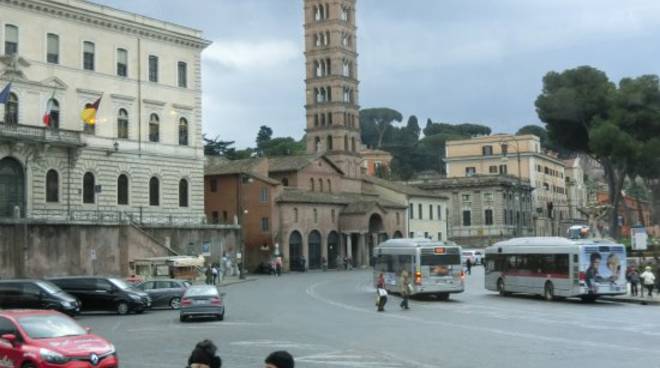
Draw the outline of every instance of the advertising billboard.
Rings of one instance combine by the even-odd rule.
[[[613,245],[609,246],[583,246],[580,258],[580,271],[584,273],[586,286],[589,288],[589,294],[615,293],[619,293],[626,290],[626,281],[625,277],[626,259],[625,248],[621,245]]]

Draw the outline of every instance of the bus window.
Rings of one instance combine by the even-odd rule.
[[[413,272],[412,266],[414,262],[413,261],[413,256],[405,255],[399,255],[398,257],[399,267],[397,271],[398,274],[401,270],[406,270],[410,273],[411,272]]]

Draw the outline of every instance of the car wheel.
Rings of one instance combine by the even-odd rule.
[[[437,296],[438,300],[445,301],[449,300],[450,296],[450,294],[448,293],[438,293]]]
[[[552,283],[553,282],[547,281],[544,288],[544,299],[547,301],[552,301],[555,299],[554,292],[554,287]]]
[[[174,310],[178,310],[180,307],[181,301],[179,297],[175,297],[171,299],[169,303],[170,308]]]
[[[223,314],[217,315],[217,320],[222,321],[224,320],[224,312]]]
[[[187,321],[187,317],[183,315],[180,315],[180,322],[185,322]]]
[[[592,295],[589,295],[585,296],[581,296],[582,303],[583,302],[588,303],[592,303],[596,301],[597,297],[597,296]]]
[[[143,314],[145,311],[145,309],[138,309],[134,311],[136,312],[134,313],[139,314]]]
[[[126,315],[129,311],[129,307],[127,303],[125,302],[120,302],[117,307],[117,313],[120,315]]]
[[[505,286],[504,281],[503,279],[499,279],[497,282],[497,289],[500,295],[503,296],[507,296],[508,294],[505,290]]]

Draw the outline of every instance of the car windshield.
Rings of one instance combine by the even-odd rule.
[[[134,289],[133,287],[124,281],[119,279],[112,278],[108,280],[114,285],[118,287],[119,289],[126,290]]]
[[[188,289],[187,290],[185,294],[186,297],[209,297],[218,296],[218,293],[216,288],[212,287],[206,287],[203,286],[199,287],[192,287]]]
[[[84,329],[71,319],[67,317],[59,315],[34,315],[32,316],[21,317],[17,320],[29,337],[33,339],[40,339],[55,338],[69,336],[77,336],[84,335],[87,333]]]
[[[38,281],[36,284],[41,288],[47,292],[53,294],[59,293],[63,292],[63,290],[59,288],[59,287],[52,283],[47,281]]]

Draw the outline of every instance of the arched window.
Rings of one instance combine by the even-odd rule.
[[[59,129],[60,117],[60,107],[59,103],[56,99],[52,98],[47,101],[47,111],[45,115],[43,120],[44,124],[55,129]]]
[[[322,179],[318,179],[319,185],[319,191],[322,192],[324,191],[323,185],[323,181]]]
[[[118,138],[123,139],[128,139],[129,135],[128,128],[129,123],[128,118],[128,114],[127,110],[123,109],[119,109],[118,113],[117,122],[117,126]]]
[[[47,172],[46,179],[46,202],[59,202],[59,176],[56,170],[51,169]]]
[[[332,73],[331,60],[332,59],[328,58],[326,60],[326,71],[325,75],[331,75]]]
[[[327,46],[330,44],[330,33],[328,30],[325,34],[325,41],[324,45]]]
[[[326,90],[327,96],[326,102],[331,102],[332,100],[332,91],[331,87],[327,86],[329,87],[326,87],[327,91]]]
[[[325,126],[326,125],[326,121],[325,114],[321,114],[321,126]]]
[[[331,126],[333,125],[332,116],[333,114],[332,113],[328,113],[328,119],[327,117],[328,123],[328,125]]]
[[[332,192],[331,182],[330,179],[327,179],[327,186],[328,192]]]
[[[129,184],[128,177],[124,174],[120,174],[117,180],[117,205],[129,205]]]
[[[150,206],[159,206],[159,182],[158,178],[154,177],[153,176],[150,180],[149,185],[149,202]]]
[[[320,148],[320,139],[319,137],[315,137],[314,142],[314,148],[315,152],[318,152]]]
[[[320,102],[325,102],[327,101],[326,96],[326,89],[322,87],[320,90]]]
[[[314,127],[318,127],[319,125],[319,114],[315,114],[314,117]]]
[[[313,209],[313,219],[316,224],[318,221],[318,211],[317,209]]]
[[[294,222],[298,222],[298,209],[296,208],[293,209],[294,215]]]
[[[154,142],[159,142],[159,118],[157,114],[153,113],[150,115],[149,126],[149,141]]]
[[[318,103],[322,102],[321,98],[321,94],[319,89],[318,88],[314,88],[314,99],[316,103]]]
[[[320,77],[321,75],[321,66],[318,61],[314,61],[313,65],[314,75],[316,77]]]
[[[310,187],[311,191],[314,191],[315,189],[315,182],[313,178],[310,178]]]
[[[352,137],[351,140],[351,148],[352,152],[356,152],[356,142],[355,137]]]
[[[83,203],[88,204],[95,204],[95,176],[90,172],[84,173],[83,182]]]
[[[179,145],[188,145],[188,123],[186,119],[182,117],[179,121]]]
[[[183,179],[181,179],[179,183],[179,207],[188,207],[188,201],[189,203],[188,196],[189,198],[188,189],[188,184],[187,180]]]
[[[347,151],[349,150],[348,136],[346,134],[344,137],[344,150]]]
[[[18,124],[19,101],[17,95],[13,93],[10,93],[6,104],[5,105],[5,113],[4,122],[7,124]]]
[[[332,136],[328,135],[326,138],[326,150],[329,151],[333,150],[333,140]]]

